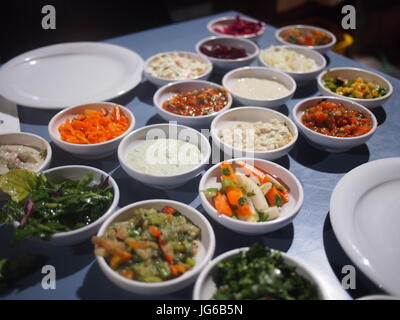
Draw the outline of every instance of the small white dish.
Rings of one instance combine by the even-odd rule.
[[[57,167],[49,169],[43,172],[49,181],[64,181],[65,179],[78,180],[85,176],[89,172],[93,172],[93,183],[98,184],[108,177],[108,183],[113,189],[114,197],[112,202],[109,207],[100,218],[88,225],[71,231],[55,233],[51,236],[49,240],[42,240],[39,238],[32,238],[32,240],[49,243],[56,246],[68,246],[80,243],[88,239],[97,232],[102,224],[116,209],[119,202],[120,194],[118,186],[115,180],[110,175],[103,171],[96,168],[78,165],[69,165],[67,166]]]
[[[216,291],[216,285],[212,278],[217,264],[230,258],[231,257],[249,249],[248,247],[246,248],[239,248],[224,253],[212,260],[200,274],[195,284],[193,292],[193,300],[210,300]],[[328,295],[327,291],[324,287],[323,282],[316,276],[314,271],[305,263],[301,260],[290,255],[284,252],[280,252],[286,264],[296,266],[296,272],[312,283],[317,286],[319,299],[324,300],[328,299]]]
[[[289,25],[278,29],[275,33],[275,38],[281,43],[285,45],[289,45],[294,47],[307,48],[314,50],[321,53],[325,53],[332,49],[336,43],[336,36],[331,32],[323,28],[318,27],[309,25],[304,25],[298,24],[300,25]],[[309,45],[299,45],[288,42],[284,40],[281,36],[281,32],[282,32],[288,29],[292,29],[295,28],[310,30],[315,29],[323,32],[327,34],[331,37],[332,41],[327,44],[323,45],[307,46]]]
[[[48,128],[49,134],[51,139],[55,145],[79,158],[88,159],[95,159],[107,157],[116,151],[120,142],[127,134],[133,130],[136,122],[135,118],[132,112],[127,108],[117,104],[109,102],[98,102],[82,105],[74,106],[61,111],[54,116],[49,123]],[[81,113],[86,109],[90,109],[99,111],[103,108],[109,111],[115,106],[119,106],[129,120],[130,121],[130,125],[126,131],[121,135],[111,140],[105,142],[93,144],[77,144],[68,142],[61,140],[58,128],[68,119],[73,119],[77,113]]]
[[[186,80],[168,84],[158,89],[154,95],[153,99],[153,103],[159,115],[167,121],[174,121],[182,125],[201,128],[208,127],[216,116],[224,112],[230,108],[232,104],[232,96],[226,89],[227,103],[225,107],[219,111],[208,115],[198,116],[193,116],[195,117],[179,115],[168,111],[163,108],[163,103],[175,95],[184,92],[209,88],[214,88],[225,89],[221,86],[212,82],[196,80]]]
[[[214,144],[222,150],[227,158],[245,157],[256,158],[267,160],[275,160],[289,153],[297,141],[298,135],[298,131],[296,125],[287,117],[281,113],[270,109],[259,107],[249,107],[238,107],[227,111],[217,116],[213,121],[211,125],[211,136]],[[219,136],[219,130],[245,122],[253,123],[260,121],[266,122],[271,120],[276,119],[282,122],[284,122],[293,136],[292,140],[287,144],[277,149],[266,151],[256,151],[244,150],[233,147],[233,146],[222,141]]]
[[[45,159],[41,165],[35,172],[39,172],[47,169],[51,163],[52,155],[52,150],[50,144],[43,138],[35,134],[24,132],[20,132],[16,133],[12,133],[0,134],[0,145],[22,145],[26,146],[33,147],[39,150],[44,150],[46,153]]]
[[[211,20],[207,25],[207,28],[209,32],[217,36],[221,36],[237,38],[242,38],[252,40],[256,40],[261,37],[264,33],[266,28],[266,23],[262,22],[263,25],[261,29],[256,33],[243,35],[239,35],[235,36],[216,31],[215,28],[223,28],[227,26],[232,24],[235,21],[236,17],[234,16],[224,16],[226,17],[222,17]],[[251,18],[245,17],[240,17],[241,19],[256,23],[260,22],[259,21]]]
[[[197,53],[205,56],[213,63],[214,67],[226,70],[228,70],[246,66],[256,59],[259,53],[258,46],[252,41],[243,38],[221,37],[213,36],[200,40],[196,45],[196,49]],[[224,46],[237,48],[246,50],[247,56],[242,58],[230,59],[215,58],[206,54],[201,51],[201,47],[205,46],[209,47],[214,45],[224,45]]]
[[[400,190],[400,158],[387,158],[366,163],[352,170],[340,179],[333,190],[330,201],[330,218],[334,232],[340,244],[346,253],[365,275],[369,277],[375,284],[392,295],[400,297],[400,279],[397,272],[400,267],[400,253],[398,246],[400,235],[398,228],[400,224],[400,218],[398,211],[400,204],[399,194]]]
[[[172,51],[168,52],[163,52],[152,56],[145,61],[144,66],[144,73],[147,79],[153,84],[158,87],[166,85],[170,83],[185,80],[207,80],[210,76],[212,72],[212,64],[206,56],[198,54],[193,52],[181,51]],[[149,65],[154,59],[162,55],[171,54],[175,53],[182,54],[193,58],[198,59],[207,65],[206,69],[204,73],[196,77],[185,79],[180,78],[176,79],[171,79],[159,77],[152,74],[148,71]]]
[[[126,48],[110,44],[94,42],[72,42],[52,45],[33,50],[18,56],[4,64],[0,69],[0,95],[20,105],[34,108],[53,109],[61,109],[74,105],[88,103],[92,101],[104,101],[124,94],[139,84],[141,79],[144,60],[135,52]]]
[[[111,224],[117,222],[129,220],[132,211],[136,208],[154,208],[160,210],[165,206],[171,206],[177,210],[191,221],[195,225],[201,229],[201,241],[199,246],[197,255],[195,257],[196,265],[179,277],[169,280],[161,282],[155,282],[149,283],[127,279],[115,272],[107,263],[103,257],[97,256],[97,261],[101,269],[108,279],[112,281],[117,286],[128,291],[140,294],[154,295],[167,294],[179,290],[192,283],[200,272],[205,268],[213,256],[215,249],[215,237],[213,229],[207,219],[197,210],[183,203],[171,200],[156,199],[137,202],[124,207],[117,211],[104,222],[98,233],[99,237],[103,235]]]
[[[296,104],[292,111],[292,119],[306,139],[316,148],[325,151],[335,153],[344,152],[361,145],[368,141],[376,131],[378,125],[375,116],[368,109],[357,103],[342,97],[340,98],[325,96],[318,96],[305,99]],[[325,135],[314,131],[310,129],[303,124],[301,119],[305,109],[317,105],[322,100],[326,100],[329,102],[340,103],[348,108],[361,112],[371,119],[372,127],[370,131],[362,135],[353,137],[337,137]]]
[[[316,51],[310,49],[290,46],[286,45],[279,46],[272,46],[279,49],[280,48],[288,49],[303,55],[308,58],[314,60],[317,66],[317,69],[307,72],[291,72],[279,69],[275,67],[268,64],[262,57],[263,51],[265,51],[261,49],[258,57],[259,65],[267,67],[276,69],[286,73],[292,77],[298,84],[301,84],[309,81],[315,79],[326,66],[327,65],[326,58],[321,54]],[[266,48],[265,50],[270,49]]]
[[[317,81],[319,90],[322,95],[345,98],[358,103],[364,106],[369,109],[372,109],[382,105],[389,100],[393,92],[393,88],[391,84],[388,80],[381,76],[376,73],[358,68],[342,67],[337,68],[331,68],[324,71],[318,76]],[[335,93],[329,89],[325,87],[323,79],[327,76],[332,77],[340,77],[346,79],[353,79],[361,77],[365,80],[379,85],[387,90],[387,92],[385,96],[379,98],[369,99],[362,99],[349,97],[340,95]]]
[[[213,220],[225,227],[237,233],[249,235],[259,235],[271,232],[284,227],[292,222],[299,212],[302,206],[304,199],[304,194],[302,186],[299,180],[289,171],[283,167],[275,163],[261,159],[247,158],[237,158],[236,160],[242,160],[258,168],[266,171],[280,178],[290,188],[289,197],[289,202],[284,205],[280,210],[280,216],[273,220],[262,222],[249,222],[236,219],[220,214],[217,211],[201,190],[212,188],[217,188],[221,185],[216,181],[220,176],[220,162],[206,171],[199,184],[199,192],[203,208]],[[228,163],[232,163],[234,160],[227,160]]]
[[[243,105],[249,105],[265,107],[272,108],[276,108],[284,104],[291,99],[294,94],[296,90],[296,82],[292,77],[285,73],[274,69],[263,67],[245,67],[241,68],[235,69],[226,74],[223,78],[222,83],[225,88],[227,88],[237,102]],[[278,82],[286,87],[289,91],[286,95],[280,98],[276,99],[265,100],[255,99],[244,97],[238,94],[231,88],[234,81],[241,78],[256,78],[265,79]]]
[[[172,189],[180,186],[184,184],[201,173],[205,168],[208,163],[211,153],[211,148],[207,138],[199,132],[191,128],[174,124],[156,124],[137,129],[123,139],[118,148],[118,158],[122,168],[127,174],[136,180],[152,187],[163,189]],[[198,147],[203,156],[202,161],[191,170],[177,175],[151,175],[140,172],[127,163],[127,156],[131,150],[148,140],[154,139],[178,139],[192,144]]]

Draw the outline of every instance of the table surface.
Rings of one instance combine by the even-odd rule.
[[[352,263],[340,246],[333,232],[329,217],[329,203],[331,192],[338,181],[345,173],[366,162],[383,158],[400,156],[400,140],[397,135],[400,131],[400,108],[399,104],[400,80],[384,75],[393,84],[394,94],[384,108],[380,107],[373,111],[380,124],[374,136],[364,145],[342,154],[331,154],[314,149],[300,137],[290,154],[276,161],[294,173],[302,181],[305,194],[304,205],[293,223],[282,229],[262,236],[247,236],[234,233],[211,221],[216,235],[216,247],[215,256],[232,249],[247,246],[257,241],[276,249],[281,250],[301,259],[312,267],[317,276],[321,277],[331,299],[349,299],[368,294],[382,293],[380,289],[371,282],[357,269],[357,289],[345,291],[340,284],[343,278],[342,267]],[[44,290],[41,285],[42,275],[39,271],[20,281],[16,288],[6,293],[3,299],[145,299],[150,297],[132,294],[116,287],[102,273],[95,261],[93,247],[89,241],[72,247],[56,247],[27,240],[16,246],[9,245],[12,232],[9,227],[5,226],[0,228],[0,251],[2,256],[13,256],[20,253],[40,253],[49,257],[47,263],[56,267],[56,290]],[[184,186],[174,190],[157,190],[143,185],[127,176],[120,167],[116,155],[97,161],[87,161],[72,157],[52,144],[53,152],[52,167],[71,164],[82,164],[94,166],[108,172],[117,180],[121,193],[120,207],[141,200],[157,198],[172,199],[186,203],[196,208],[207,216],[201,206],[198,191],[199,176]],[[106,42],[129,48],[137,52],[145,59],[159,52],[174,50],[194,51],[194,46],[200,39],[210,36],[206,28],[207,21],[216,17],[236,14],[234,11],[220,14],[107,40]],[[137,87],[122,97],[112,100],[128,107],[134,113],[137,120],[137,128],[147,125],[164,122],[156,113],[151,101],[156,88],[144,79]],[[19,106],[18,110],[21,123],[21,130],[38,134],[50,141],[46,126],[55,112],[27,108]],[[298,89],[293,99],[278,110],[287,115],[297,102],[306,97],[318,95],[317,84],[313,82],[305,87]],[[330,52],[326,55],[329,61],[328,67],[345,66],[361,66],[348,58]],[[193,285],[182,290],[166,296],[152,296],[153,299],[191,299]],[[277,43],[274,37],[274,27],[268,26],[266,32],[257,42],[261,48]],[[211,80],[221,84],[221,75],[213,75]]]

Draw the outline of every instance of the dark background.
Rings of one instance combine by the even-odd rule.
[[[349,33],[355,42],[342,53],[363,63],[370,65],[400,78],[400,57],[399,53],[400,41],[400,1],[394,0],[367,1],[313,0],[262,0],[256,1],[244,0],[216,1],[196,0],[192,1],[176,0],[154,0],[150,1],[118,0],[106,1],[78,0],[9,0],[1,2],[0,9],[1,14],[0,41],[0,64],[17,55],[35,48],[59,42],[88,40],[95,41],[203,16],[229,10],[236,10],[257,18],[275,26],[281,26],[293,23],[308,23],[328,28],[338,36],[338,42],[342,41],[344,32]],[[357,14],[357,29],[350,32],[341,29],[340,24],[342,16],[341,9],[346,4],[355,5]],[[52,4],[56,9],[57,30],[43,30],[41,26],[42,17],[41,8],[47,4]]]

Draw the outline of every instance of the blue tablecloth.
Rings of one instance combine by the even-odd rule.
[[[278,231],[258,237],[239,235],[230,231],[211,221],[216,235],[216,255],[235,248],[249,245],[256,241],[260,241],[269,246],[286,252],[302,259],[312,267],[317,275],[322,277],[331,299],[347,299],[365,294],[380,293],[379,289],[357,270],[357,289],[346,292],[341,286],[342,266],[352,263],[342,250],[335,237],[329,219],[329,202],[331,193],[338,180],[350,170],[366,162],[387,157],[400,156],[400,108],[399,104],[400,81],[389,76],[384,75],[393,84],[394,94],[386,106],[373,110],[380,124],[376,133],[367,144],[342,154],[333,154],[317,151],[300,138],[292,152],[276,162],[290,169],[303,183],[305,194],[304,206],[292,224]],[[14,247],[9,244],[11,229],[3,226],[0,230],[0,248],[1,256],[9,256],[24,252],[42,253],[50,257],[47,263],[56,267],[57,281],[55,290],[44,290],[41,285],[42,275],[39,271],[19,282],[17,287],[2,298],[7,299],[141,299],[149,297],[131,294],[116,287],[103,275],[94,259],[93,247],[89,241],[75,247],[54,247],[29,241],[25,241]],[[215,17],[235,14],[235,12],[226,12],[221,14],[111,39],[104,42],[122,46],[136,51],[145,59],[159,52],[174,50],[194,51],[195,44],[201,39],[210,35],[206,28],[207,22]],[[111,173],[118,183],[121,193],[120,207],[136,201],[155,198],[163,198],[181,201],[197,208],[206,215],[201,206],[198,194],[199,177],[177,190],[160,191],[144,186],[127,176],[119,166],[116,155],[97,161],[86,161],[75,158],[52,145],[54,153],[52,167],[70,164],[84,164],[94,166]],[[133,111],[137,119],[136,128],[155,123],[164,122],[157,114],[151,100],[156,88],[144,79],[133,91],[113,101],[123,104]],[[46,127],[54,112],[18,107],[22,131],[32,132],[41,135],[50,141]],[[293,99],[278,110],[288,115],[295,104],[303,98],[319,94],[315,82],[305,87],[298,89]],[[340,66],[361,66],[357,63],[334,53],[328,53],[329,67]],[[193,285],[178,292],[165,296],[150,297],[157,299],[191,299]],[[273,27],[268,26],[266,32],[258,42],[262,49],[275,43]],[[210,81],[221,82],[221,75],[213,75]]]

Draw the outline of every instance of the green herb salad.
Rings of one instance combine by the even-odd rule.
[[[0,213],[0,222],[10,224],[19,223],[14,233],[14,240],[17,241],[26,238],[36,236],[46,240],[54,233],[70,231],[86,226],[100,218],[108,209],[113,201],[114,195],[112,187],[108,183],[108,177],[96,185],[93,181],[93,173],[89,172],[79,180],[72,180],[64,179],[60,182],[55,183],[48,180],[44,173],[39,174],[23,169],[17,169],[0,176],[0,189],[11,197],[2,207]]]
[[[304,278],[296,272],[296,267],[286,263],[280,253],[270,249],[258,243],[254,243],[249,249],[218,263],[214,271],[213,278],[216,285],[217,289],[212,298],[219,300],[243,300],[247,299],[256,300],[314,300],[318,299],[318,294],[316,286]]]

